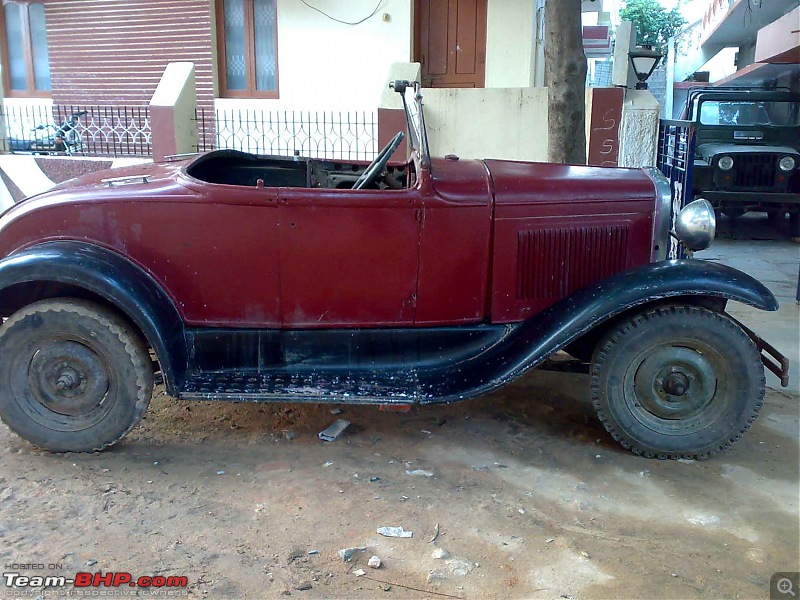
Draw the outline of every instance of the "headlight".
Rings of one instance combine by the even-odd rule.
[[[795,167],[796,163],[793,157],[789,156],[785,156],[779,161],[779,166],[782,171],[792,171]]]
[[[728,171],[732,169],[734,165],[734,161],[732,157],[726,155],[720,158],[717,163],[719,168],[724,171]]]
[[[690,250],[697,251],[709,248],[715,236],[716,224],[715,212],[709,201],[702,199],[698,199],[685,206],[677,215],[675,221],[675,236]]]

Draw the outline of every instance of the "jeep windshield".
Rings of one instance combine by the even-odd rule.
[[[703,101],[699,99],[695,101],[700,103],[700,123],[704,125],[719,126],[760,126],[793,127],[800,126],[800,103],[787,101],[737,101],[707,100]]]

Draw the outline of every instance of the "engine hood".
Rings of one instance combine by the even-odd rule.
[[[493,186],[496,205],[547,204],[561,204],[573,202],[604,202],[626,200],[655,200],[654,183],[642,169],[608,168],[499,160],[485,160]]]

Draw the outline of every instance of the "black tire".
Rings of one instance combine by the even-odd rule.
[[[149,405],[153,388],[153,368],[146,348],[137,332],[113,311],[92,303],[68,299],[38,301],[16,312],[0,328],[0,418],[17,434],[39,447],[58,452],[87,452],[100,450],[117,442],[139,422]]]
[[[792,239],[796,241],[800,241],[800,213],[796,212],[792,212],[789,216],[789,235]]]
[[[702,459],[724,450],[740,438],[756,419],[763,404],[765,380],[763,366],[755,344],[739,325],[726,315],[699,307],[667,307],[644,312],[622,322],[607,334],[595,350],[591,374],[592,399],[599,418],[609,433],[626,448],[637,454],[650,458],[669,459],[685,458]]]
[[[598,336],[592,335],[593,332],[581,337],[567,345],[564,350],[573,357],[585,363],[591,363],[594,351],[599,340]]]
[[[769,223],[775,226],[779,225],[785,220],[786,210],[767,210],[767,215]]]

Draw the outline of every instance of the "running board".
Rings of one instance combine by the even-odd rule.
[[[243,371],[206,372],[193,374],[188,377],[184,389],[179,395],[180,399],[199,400],[218,400],[259,402],[278,401],[317,403],[378,404],[406,404],[417,403],[423,398],[416,371],[412,369],[402,370],[376,370],[366,371],[344,370],[310,370],[298,373]]]

